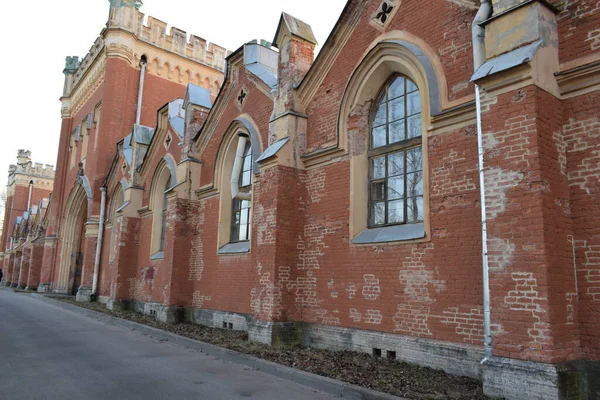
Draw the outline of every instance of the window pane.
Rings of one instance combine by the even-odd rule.
[[[415,172],[417,173],[407,174],[407,196],[410,197],[419,196],[423,195],[423,187],[422,172]]]
[[[416,84],[409,79],[406,80],[407,84],[407,92],[411,92],[417,90],[418,90]]]
[[[386,119],[386,104],[384,103],[382,104],[377,106],[374,119],[373,122],[373,127],[375,127],[383,125],[387,122]]]
[[[394,200],[399,199],[404,197],[404,180],[403,176],[388,179],[388,200]]]
[[[389,122],[395,121],[401,119],[405,117],[405,109],[404,105],[405,97],[399,97],[399,98],[392,100],[388,103],[389,117]]]
[[[233,223],[236,225],[239,225],[241,221],[241,213],[238,211],[237,210],[234,214],[234,219]]]
[[[404,167],[404,152],[391,153],[393,154],[388,155],[388,176],[393,176],[398,175],[403,173]]]
[[[242,177],[241,186],[243,187],[247,186],[251,184],[251,171],[249,170],[242,172]]]
[[[402,77],[396,77],[392,83],[390,85],[388,91],[388,99],[393,99],[400,96],[404,95],[404,78]]]
[[[380,201],[385,199],[385,181],[379,181],[375,182],[371,182],[371,200],[376,201]]]
[[[372,204],[371,209],[371,220],[374,225],[381,225],[385,223],[385,204],[382,202],[378,203],[376,203]]]
[[[422,136],[421,117],[420,113],[418,114],[408,118],[408,127],[407,138],[411,138],[418,137]]]
[[[240,224],[244,225],[248,224],[249,215],[249,211],[248,209],[244,209],[241,213]]]
[[[248,231],[248,226],[244,224],[241,224],[239,230],[239,241],[244,241],[248,240],[247,229]]]
[[[248,155],[244,157],[243,170],[246,171],[250,170],[251,168],[251,157],[252,156]]]
[[[390,136],[389,141],[390,144],[399,142],[405,140],[406,136],[405,131],[405,120],[401,120],[390,124],[389,128],[389,132]]]
[[[417,147],[407,151],[407,173],[414,172],[422,170],[422,151],[421,147]]]
[[[372,129],[372,148],[375,148],[380,147],[386,145],[386,127],[384,124],[384,126]]]
[[[242,200],[241,207],[242,209],[246,209],[250,208],[250,202],[247,200]]]
[[[407,95],[407,114],[409,115],[413,115],[421,112],[421,109],[420,96],[418,91]]]
[[[385,177],[385,156],[381,157],[373,158],[371,160],[371,180],[378,179]]]
[[[388,203],[388,223],[404,223],[404,200],[398,200],[396,201],[392,201]]]
[[[415,197],[411,198],[408,198],[407,209],[408,218],[408,222],[411,223],[419,222],[423,221],[424,209],[423,211],[424,206],[423,197]]]

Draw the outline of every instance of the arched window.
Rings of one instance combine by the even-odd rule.
[[[167,220],[167,193],[172,185],[172,175],[167,163],[163,163],[157,170],[152,184],[150,204],[153,214],[152,230],[151,249],[152,259],[163,259],[166,240]]]
[[[422,136],[421,102],[419,90],[415,83],[403,75],[394,75],[384,86],[377,98],[371,116],[369,155],[369,228],[393,225],[418,223],[424,220]]]
[[[124,193],[121,185],[119,184],[115,190],[112,198],[108,216],[111,227],[110,249],[109,256],[109,262],[113,262],[116,254],[117,242],[118,231],[117,230],[117,210],[123,206],[124,202]]]
[[[250,226],[250,215],[251,203],[247,196],[250,192],[252,184],[252,152],[251,143],[247,140],[243,154],[241,169],[239,175],[238,183],[239,193],[236,197],[232,199],[232,204],[233,208],[232,212],[231,243],[241,242],[249,240]]]
[[[160,211],[161,215],[161,231],[160,236],[159,251],[164,251],[165,245],[166,234],[167,220],[167,192],[169,184],[167,180],[167,185],[165,186],[162,198],[162,207]]]

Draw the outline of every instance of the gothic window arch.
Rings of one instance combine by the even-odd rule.
[[[156,172],[153,181],[151,190],[150,207],[152,211],[152,225],[151,248],[152,259],[158,259],[163,258],[164,254],[166,240],[168,207],[167,200],[167,194],[172,185],[172,176],[171,171],[166,162],[163,162]]]
[[[369,220],[368,224],[369,228],[396,225],[421,223],[424,217],[423,167],[421,102],[419,89],[415,83],[404,75],[394,74],[385,84],[378,95],[371,112],[369,146]]]
[[[108,222],[111,227],[110,247],[109,256],[109,262],[113,262],[116,254],[117,244],[118,231],[117,226],[117,213],[119,209],[123,206],[124,202],[124,194],[123,189],[121,184],[118,185],[113,194],[110,205],[108,216]]]
[[[431,116],[440,112],[440,105],[445,93],[443,86],[437,85],[442,75],[431,61],[435,59],[435,52],[428,48],[423,48],[406,40],[391,40],[378,43],[369,51],[353,73],[346,88],[340,108],[338,124],[340,146],[348,151],[350,159],[350,206],[349,225],[351,242],[358,245],[376,243],[429,240],[430,228],[429,208],[428,143],[427,133],[431,123]]]
[[[236,197],[232,197],[232,215],[231,234],[230,243],[236,243],[249,241],[250,227],[250,222],[251,200],[250,194],[252,186],[252,147],[250,142],[246,138],[241,158],[239,172],[237,181],[238,189],[238,193]],[[236,162],[234,160],[234,167]]]

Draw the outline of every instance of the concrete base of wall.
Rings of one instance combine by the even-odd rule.
[[[76,297],[76,301],[79,302],[89,302],[91,301],[92,293],[92,288],[90,287],[86,287],[80,286],[77,292]]]
[[[161,322],[173,324],[181,322],[183,319],[184,310],[183,307],[166,306],[159,303],[141,302],[133,302],[132,309],[137,312],[143,313],[143,314],[155,316],[157,320]]]
[[[43,283],[38,286],[37,291],[39,293],[49,293],[50,291],[50,285],[47,283]]]
[[[249,331],[249,326],[252,322],[252,318],[250,315],[214,310],[191,308],[186,308],[184,311],[184,321],[200,325],[216,328],[228,329],[240,331]]]
[[[107,308],[112,311],[123,311],[132,309],[131,301],[127,300],[118,300],[108,299],[105,304],[106,304]]]
[[[580,361],[556,365],[497,357],[493,357],[483,363],[483,388],[486,395],[492,397],[501,397],[507,400],[518,400],[526,398],[533,400],[543,400],[600,399],[600,362],[594,362]]]
[[[25,287],[25,290],[28,291],[36,292],[38,288],[36,287],[30,287],[29,286]]]
[[[480,378],[481,374],[481,361],[483,357],[483,351],[482,347],[452,343],[379,332],[315,324],[304,324],[304,344],[309,347],[338,350],[349,350],[373,354],[375,348],[380,350],[382,357],[392,356],[394,351],[396,359],[436,369],[441,369],[450,374]]]
[[[249,340],[275,346],[289,346],[300,345],[304,343],[304,337],[303,333],[304,327],[304,323],[286,322],[270,322],[258,321],[254,320],[250,325],[249,330]]]

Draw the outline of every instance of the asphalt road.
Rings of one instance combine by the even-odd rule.
[[[106,324],[23,294],[0,289],[0,399],[29,399],[33,400],[74,399],[80,400],[95,399],[123,400],[127,399],[186,399],[219,400],[249,398],[270,400],[321,399],[335,399],[333,396],[238,365],[229,363],[184,347],[150,338],[134,331]]]

